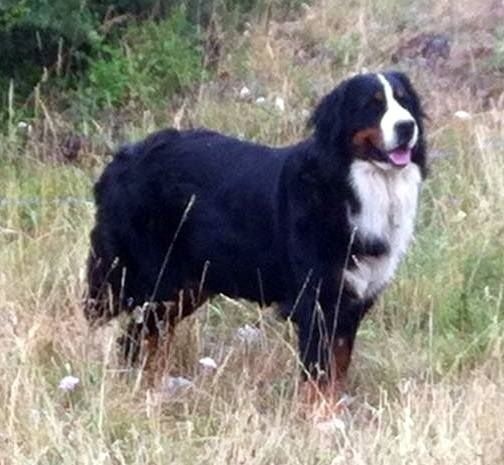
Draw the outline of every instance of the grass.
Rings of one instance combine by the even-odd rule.
[[[340,464],[502,464],[504,460],[504,435],[501,416],[504,406],[504,160],[502,108],[481,109],[477,100],[459,100],[457,89],[447,92],[434,89],[435,79],[416,67],[408,70],[422,93],[428,95],[427,111],[435,117],[429,125],[431,153],[440,155],[433,162],[431,175],[423,190],[416,241],[395,280],[361,328],[349,382],[353,402],[342,416],[343,426],[324,432],[300,416],[296,399],[298,366],[293,328],[252,305],[219,297],[178,328],[171,374],[192,379],[193,389],[172,397],[140,387],[138,372],[123,373],[117,361],[114,344],[121,322],[91,332],[81,314],[80,301],[84,289],[83,272],[94,213],[90,200],[92,182],[106,161],[105,149],[87,148],[76,165],[43,158],[55,143],[53,133],[39,128],[52,127],[54,131],[82,128],[91,140],[117,140],[104,119],[69,122],[53,111],[41,111],[34,122],[35,134],[26,140],[12,130],[0,140],[0,465],[88,463],[99,464]],[[394,41],[393,25],[382,16],[401,7],[400,22],[417,10],[389,0],[376,11],[357,0],[344,12],[323,1],[310,9],[315,18],[302,20],[294,35],[264,35],[264,24],[252,25],[250,35],[238,49],[239,57],[228,56],[221,67],[239,66],[235,90],[220,95],[210,81],[203,84],[194,101],[188,101],[181,125],[195,123],[278,145],[299,139],[304,133],[305,109],[335,81],[361,66],[382,67],[386,50],[376,54],[379,35],[388,30],[386,48]],[[174,113],[150,114],[147,108],[121,125],[120,136],[138,137],[158,124],[172,124]],[[331,58],[298,63],[285,51],[303,44],[314,46],[327,43],[338,51],[334,67]],[[259,322],[265,336],[257,344],[245,345],[236,339],[236,328]],[[241,85],[256,82],[255,92],[266,97],[265,107],[236,98]],[[75,391],[66,393],[57,388],[60,379],[71,373],[82,381]],[[220,366],[209,376],[197,366],[199,357],[212,356]],[[461,108],[474,114],[471,120],[460,121],[446,109]],[[280,113],[271,103],[277,95],[285,98],[287,111]]]

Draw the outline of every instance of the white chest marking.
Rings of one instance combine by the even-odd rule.
[[[375,296],[389,283],[413,235],[421,177],[420,171],[416,164],[411,163],[407,166],[399,170],[384,171],[371,163],[358,160],[352,163],[350,177],[352,186],[361,205],[360,211],[356,214],[349,213],[349,220],[356,229],[357,237],[382,240],[388,244],[390,249],[389,253],[379,257],[364,256],[351,258],[353,268],[345,271],[345,281],[359,297],[364,298]]]

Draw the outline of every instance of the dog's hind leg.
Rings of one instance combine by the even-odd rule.
[[[165,377],[168,373],[170,350],[176,324],[168,322],[155,333],[146,335],[143,340],[143,347],[145,354],[143,365],[144,378],[149,386],[161,386]]]
[[[119,340],[123,360],[130,366],[140,360],[143,368],[144,378],[147,384],[153,386],[159,386],[168,372],[169,364],[170,349],[176,325],[179,321],[191,314],[205,302],[207,295],[201,292],[196,293],[193,289],[186,289],[178,293],[176,297],[164,303],[147,304],[141,309],[134,310],[132,319],[125,334]]]
[[[188,289],[179,291],[177,298],[174,302],[165,303],[166,318],[163,326],[158,328],[157,334],[145,339],[145,344],[149,349],[145,365],[146,378],[155,386],[161,386],[168,372],[169,365],[170,349],[174,334],[176,324],[184,318],[190,315],[202,305],[208,297],[199,290],[197,293],[192,287]]]
[[[119,348],[120,359],[128,369],[140,363],[143,368],[148,384],[152,384],[154,380],[155,367],[161,340],[162,340],[169,326],[168,322],[168,312],[165,304],[159,303],[146,303],[142,306],[135,307],[132,312],[131,318],[123,335],[119,337],[117,341]]]

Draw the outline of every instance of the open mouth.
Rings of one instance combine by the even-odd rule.
[[[376,162],[386,163],[397,168],[402,168],[408,165],[412,159],[412,152],[413,148],[407,143],[401,144],[390,150],[385,149],[381,133],[377,130],[368,129],[360,131],[353,137],[352,141],[356,156],[363,159]]]
[[[409,164],[411,161],[412,150],[407,146],[400,146],[386,153],[388,159],[394,166],[399,167],[403,167]]]
[[[406,145],[402,145],[404,146],[399,146],[391,150],[386,151],[375,146],[373,146],[368,149],[367,156],[368,157],[378,162],[387,163],[397,168],[402,168],[406,166],[411,162],[412,156],[412,149]]]

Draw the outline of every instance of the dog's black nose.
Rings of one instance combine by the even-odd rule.
[[[415,127],[415,123],[412,121],[403,121],[395,124],[395,133],[396,131],[398,145],[407,145],[411,140],[413,136]]]

